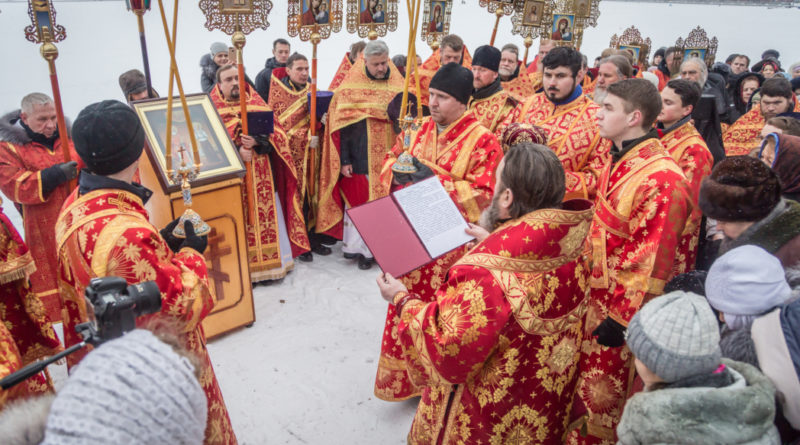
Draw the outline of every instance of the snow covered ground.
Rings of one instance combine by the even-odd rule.
[[[387,304],[379,295],[375,281],[380,272],[377,266],[368,271],[359,270],[353,261],[343,259],[339,245],[329,257],[316,256],[313,263],[298,262],[294,270],[280,282],[254,288],[256,322],[252,327],[241,329],[211,341],[207,346],[240,444],[405,444],[418,399],[396,403],[384,402],[373,395],[373,386]]]

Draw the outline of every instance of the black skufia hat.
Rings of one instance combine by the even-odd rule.
[[[101,175],[107,175],[120,172],[135,162],[140,156],[143,150],[145,138],[144,130],[134,110],[127,105],[115,100],[107,100],[86,106],[79,114],[72,127],[73,140],[76,151],[91,172]]]
[[[444,92],[450,95],[463,104],[468,104],[472,94],[473,86],[473,74],[470,70],[454,62],[451,62],[441,67],[434,75],[429,85],[429,89],[436,89]]]

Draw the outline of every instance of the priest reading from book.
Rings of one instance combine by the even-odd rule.
[[[430,116],[423,119],[418,129],[411,131],[409,151],[416,173],[394,173],[391,168],[404,149],[402,136],[387,156],[381,175],[381,182],[395,189],[436,175],[467,221],[474,224],[491,200],[495,170],[502,157],[502,150],[497,139],[475,116],[467,107],[473,87],[473,76],[470,70],[455,63],[449,63],[441,68],[432,78],[430,86]],[[375,385],[375,396],[388,401],[403,400],[418,394],[420,389],[409,380],[402,358],[402,351],[396,337],[397,316],[393,305],[389,305]],[[400,277],[407,287],[430,302],[435,291],[443,281],[448,268],[466,252],[466,248],[460,248],[443,255],[427,265]]]
[[[508,121],[526,123],[543,128],[547,132],[548,144],[562,161],[566,174],[567,199],[578,197],[592,200],[595,196],[598,179],[600,174],[609,161],[610,142],[600,136],[595,115],[600,107],[583,94],[579,79],[583,62],[580,52],[570,47],[559,47],[550,51],[542,60],[544,93],[535,95],[519,105]]]
[[[251,281],[255,283],[283,278],[294,266],[293,258],[309,251],[310,247],[302,211],[302,201],[298,179],[292,154],[289,148],[288,138],[279,121],[275,121],[272,135],[261,134],[245,135],[242,131],[240,94],[245,94],[248,112],[272,111],[259,95],[246,83],[244,92],[239,91],[238,76],[235,65],[225,65],[217,71],[217,85],[212,89],[210,96],[243,160],[252,163],[253,179],[253,190],[246,190],[245,193],[254,193],[253,201],[255,220],[247,223],[248,257]]]
[[[357,259],[359,268],[370,269],[374,261],[373,256],[344,212],[344,207],[354,207],[388,194],[388,186],[382,184],[379,177],[384,158],[391,149],[395,135],[392,125],[387,113],[387,106],[403,87],[403,77],[390,61],[388,47],[381,39],[368,42],[363,52],[363,57],[357,60],[342,83],[336,90],[329,108],[321,155],[318,214],[316,225],[316,231],[343,240],[343,251],[346,258]]]
[[[424,389],[408,438],[408,444],[529,444],[560,443],[565,430],[576,384],[584,318],[589,302],[588,276],[590,268],[587,238],[593,215],[592,203],[584,198],[562,202],[565,192],[565,174],[557,156],[546,146],[525,142],[511,146],[497,170],[493,199],[480,218],[480,227],[473,225],[466,231],[476,238],[478,244],[447,270],[446,280],[437,285],[433,296],[424,298],[387,273],[376,279],[382,295],[401,314],[396,333],[401,350],[399,362],[406,367],[415,385]]]
[[[519,103],[502,87],[498,72],[501,58],[501,52],[493,46],[484,45],[477,48],[473,60],[471,69],[474,77],[472,99],[470,103],[470,109],[486,128],[494,133],[500,124],[504,122]]]

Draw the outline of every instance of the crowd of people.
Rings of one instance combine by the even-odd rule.
[[[515,45],[480,46],[471,53],[458,35],[450,34],[426,60],[394,56],[384,41],[355,42],[342,60],[314,119],[308,106],[309,60],[278,38],[262,71],[241,83],[228,46],[217,42],[201,57],[201,90],[207,92],[242,160],[252,166],[253,186],[243,190],[243,205],[255,205],[247,224],[248,263],[253,286],[285,277],[295,263],[332,254],[335,243],[359,269],[371,269],[376,260],[345,211],[435,176],[460,211],[474,240],[399,278],[382,272],[376,283],[388,306],[373,392],[385,401],[420,400],[407,442],[414,444],[497,443],[800,443],[800,108],[800,62],[784,73],[778,51],[766,50],[757,64],[741,53],[713,65],[673,47],[657,50],[650,66],[627,51],[608,47],[591,67],[586,56],[562,42],[542,40],[534,62],[525,66]],[[160,314],[141,318],[139,325],[167,321],[175,328],[165,337],[137,329],[96,349],[67,356],[73,374],[55,398],[49,377],[42,373],[0,394],[0,430],[16,424],[18,443],[99,443],[168,438],[175,443],[233,444],[237,441],[206,348],[201,322],[217,302],[208,287],[207,240],[186,223],[184,239],[173,234],[177,219],[161,230],[151,225],[144,204],[153,193],[137,182],[145,132],[129,102],[157,97],[142,73],[132,69],[118,78],[125,100],[94,103],[81,110],[66,139],[59,134],[54,100],[42,93],[27,94],[18,109],[0,118],[0,190],[22,213],[26,243],[1,213],[0,263],[0,378],[40,358],[82,342],[74,327],[91,319],[82,298],[93,277],[120,276],[131,284],[154,279],[162,292]],[[123,430],[80,420],[84,392],[101,403],[93,408],[137,420]],[[273,111],[273,134],[245,134],[240,102],[250,111]],[[405,76],[413,76],[407,109],[401,109]],[[54,334],[52,322],[64,322],[64,345]],[[411,159],[408,171],[392,169],[404,156]],[[37,407],[25,406],[25,398],[41,394]],[[19,417],[20,408],[39,415]],[[151,416],[151,409],[175,422]]]

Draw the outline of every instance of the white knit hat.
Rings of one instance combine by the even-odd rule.
[[[138,329],[100,346],[85,357],[67,380],[63,389],[59,391],[48,415],[44,445],[76,444],[89,445],[109,444],[146,445],[159,443],[195,445],[203,442],[207,416],[207,399],[194,374],[194,368],[188,359],[175,353],[170,346],[160,341],[150,331]]]
[[[739,329],[750,324],[758,316],[785,302],[791,295],[791,290],[785,278],[784,270],[779,260],[762,248],[754,245],[745,245],[731,250],[718,258],[712,265],[707,276],[705,289],[708,300],[712,307],[724,314],[726,324],[732,329]]]

